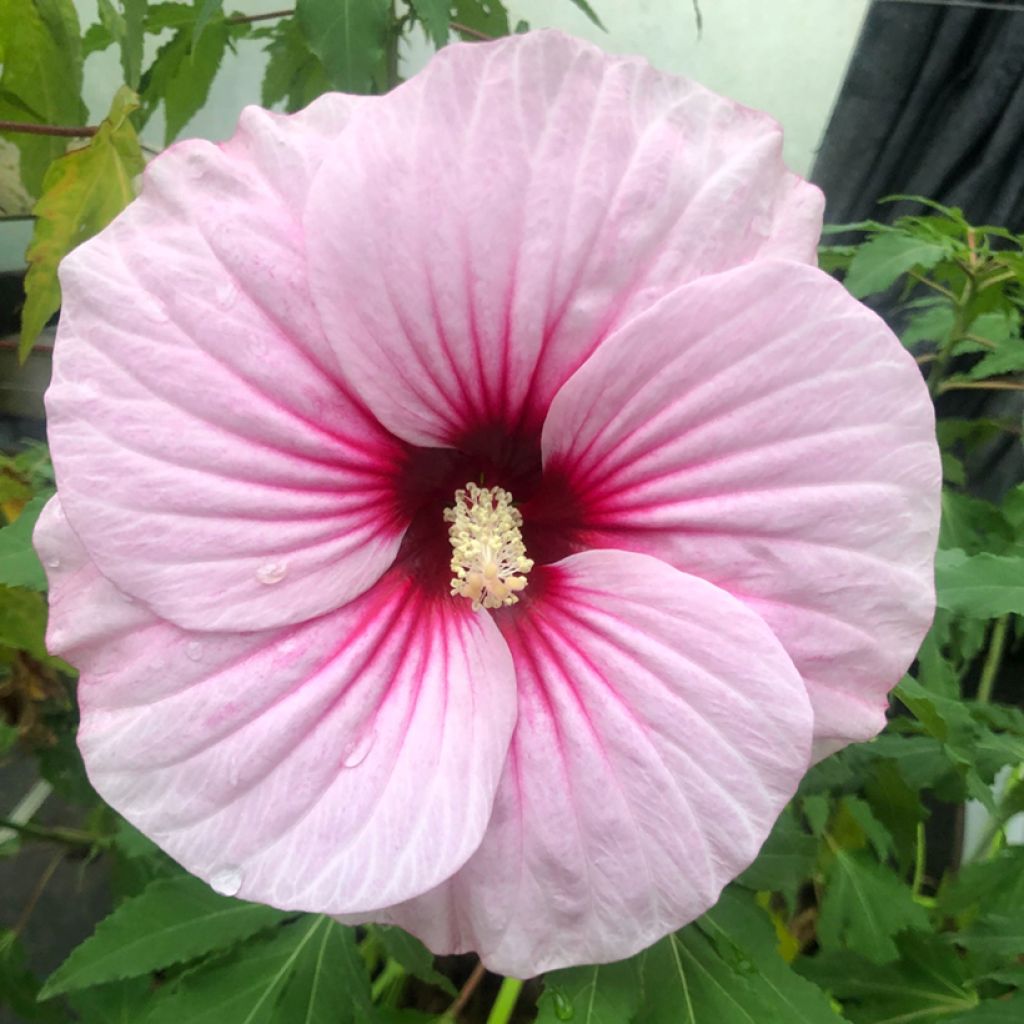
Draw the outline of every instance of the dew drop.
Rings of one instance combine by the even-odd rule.
[[[376,730],[370,730],[348,747],[343,762],[345,768],[353,768],[362,763],[367,757],[376,738]]]
[[[574,1008],[569,1000],[559,991],[553,992],[553,1004],[556,1017],[562,1021],[568,1021],[573,1019],[574,1015]]]
[[[217,302],[222,308],[227,309],[233,306],[238,301],[238,289],[232,282],[227,281],[217,286],[215,293],[215,297]]]
[[[286,575],[287,567],[284,562],[267,562],[259,567],[256,571],[256,577],[259,582],[265,585],[272,585],[281,581]]]
[[[242,880],[242,873],[239,867],[229,866],[217,870],[213,875],[210,881],[211,888],[220,895],[231,897],[236,895],[241,888]]]
[[[193,661],[199,661],[202,657],[202,644],[198,641],[190,641],[186,646],[186,656]]]
[[[59,558],[55,557],[51,557],[46,559],[46,566],[51,569],[58,569],[61,563]]]

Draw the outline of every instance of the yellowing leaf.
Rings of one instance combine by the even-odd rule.
[[[106,226],[135,196],[133,180],[143,169],[144,161],[135,132],[127,117],[139,106],[137,96],[125,86],[115,96],[110,113],[88,145],[65,155],[54,162],[45,175],[42,195],[34,209],[37,218],[32,240],[26,255],[29,267],[25,282],[26,300],[23,312],[19,353],[22,360],[26,357],[43,327],[60,305],[60,291],[56,273],[59,262],[71,250]]]

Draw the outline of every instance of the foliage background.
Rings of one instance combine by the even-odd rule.
[[[0,458],[0,757],[35,757],[39,773],[79,812],[70,825],[40,825],[25,807],[0,824],[0,856],[18,858],[40,845],[55,851],[50,864],[102,865],[112,878],[114,906],[92,935],[45,980],[29,969],[21,937],[53,869],[47,866],[33,891],[3,894],[8,926],[0,934],[0,999],[19,1020],[227,1024],[455,1020],[672,1024],[1007,1024],[1024,1020],[1024,848],[1006,843],[1006,824],[1024,809],[1024,722],[1018,682],[1008,670],[1024,609],[1024,485],[986,502],[976,494],[969,467],[996,439],[1022,436],[1019,410],[1012,418],[943,419],[939,426],[946,483],[937,577],[940,611],[912,671],[894,692],[889,726],[879,739],[845,750],[812,769],[755,863],[703,918],[626,962],[550,973],[525,985],[484,975],[471,957],[435,959],[415,940],[394,928],[346,928],[322,916],[286,914],[219,895],[182,871],[94,796],[74,750],[74,671],[44,651],[45,577],[30,544],[31,527],[54,483],[44,447],[23,444]],[[479,38],[520,30],[497,0],[414,0],[399,12],[386,0],[299,0],[295,14],[257,20],[225,11],[221,1],[100,0],[98,22],[81,27],[71,0],[0,0],[0,120],[18,123],[6,136],[19,148],[23,189],[37,200],[20,340],[24,356],[59,305],[55,266],[68,250],[98,230],[132,199],[145,157],[137,132],[161,110],[169,143],[204,103],[219,64],[234,46],[255,42],[269,53],[261,101],[295,110],[327,88],[378,92],[397,82],[399,40],[416,30],[442,46],[450,37]],[[843,244],[824,246],[821,259],[859,299],[884,295],[937,400],[954,391],[1015,393],[1024,390],[1024,238],[1001,228],[968,225],[958,211],[915,200],[916,214],[836,228]],[[83,130],[82,60],[97,49],[117,53],[124,79],[102,124]],[[982,827],[965,849],[967,804],[981,808]],[[596,21],[585,0],[566,0]]]

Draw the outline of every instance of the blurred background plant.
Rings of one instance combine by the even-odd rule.
[[[157,1024],[464,1020],[663,1024],[1020,1024],[1024,1013],[1024,834],[1024,720],[1013,660],[1024,612],[1024,485],[989,473],[993,453],[1021,447],[1020,402],[963,406],[956,396],[1012,396],[1024,391],[1024,236],[1000,226],[971,226],[959,209],[916,197],[897,197],[873,219],[835,227],[820,259],[858,297],[883,310],[919,363],[937,403],[945,480],[937,578],[939,613],[913,668],[894,693],[884,735],[825,760],[811,771],[756,861],[703,918],[625,963],[558,971],[525,984],[485,973],[472,956],[437,958],[396,928],[347,928],[325,917],[284,913],[221,896],[189,876],[98,799],[87,782],[75,746],[74,671],[45,651],[45,575],[30,545],[31,528],[54,484],[45,446],[18,433],[27,420],[8,416],[0,473],[0,932],[0,1018],[13,1021]],[[294,10],[239,16],[216,1],[99,0],[97,22],[81,29],[72,0],[0,0],[0,132],[15,148],[20,175],[0,203],[35,205],[21,315],[19,349],[24,360],[59,307],[58,261],[130,203],[147,156],[138,135],[160,111],[167,145],[205,104],[221,60],[245,39],[267,49],[261,102],[294,111],[327,89],[381,92],[399,81],[400,49],[414,33],[438,46],[524,30],[497,0],[298,0]],[[86,55],[116,50],[124,78],[102,123],[86,125],[81,76]],[[597,24],[598,16],[584,0],[566,0]]]

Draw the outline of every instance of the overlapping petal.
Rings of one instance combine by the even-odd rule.
[[[479,850],[449,884],[387,913],[388,919],[416,933],[437,951],[475,949],[490,969],[520,978],[567,964],[602,962],[628,956],[702,913],[716,900],[721,889],[753,859],[808,764],[813,716],[799,675],[779,642],[758,615],[727,593],[646,555],[590,550],[538,571],[535,596],[500,620],[518,670],[519,718],[491,822]]]
[[[47,394],[50,440],[65,511],[105,575],[180,626],[199,629],[262,628],[298,622],[338,607],[370,586],[392,561],[406,525],[393,505],[391,483],[402,451],[345,386],[310,299],[297,207],[305,205],[305,187],[346,121],[353,100],[332,95],[294,119],[249,110],[235,139],[222,148],[202,141],[182,142],[154,161],[146,173],[142,196],[108,229],[70,255],[61,266],[64,306],[55,355],[54,382]]]
[[[608,332],[682,282],[769,255],[812,261],[821,221],[821,194],[783,168],[780,129],[771,119],[712,94],[696,84],[656,72],[640,59],[612,59],[593,46],[551,31],[484,44],[452,45],[436,56],[424,71],[389,95],[357,108],[333,160],[323,165],[311,189],[305,218],[314,299],[345,366],[374,413],[395,433],[421,446],[450,444],[477,426],[538,429],[551,396]]]
[[[449,877],[476,848],[485,828],[515,719],[515,680],[509,651],[493,621],[457,603],[425,597],[409,579],[392,572],[346,608],[298,626],[259,633],[199,633],[180,630],[117,591],[89,559],[55,500],[44,510],[35,537],[50,573],[52,613],[49,646],[79,666],[83,723],[78,739],[91,780],[101,795],[191,871],[227,891],[292,910],[356,911],[413,896]]]
[[[580,543],[647,552],[714,583],[741,599],[770,624],[806,680],[816,715],[815,731],[820,753],[875,734],[883,726],[887,692],[906,670],[930,622],[934,607],[932,564],[937,532],[940,471],[931,403],[915,364],[882,322],[824,274],[798,264],[768,261],[686,285],[622,329],[564,387],[552,404],[542,435],[546,472],[564,475],[579,504],[573,508]]]

